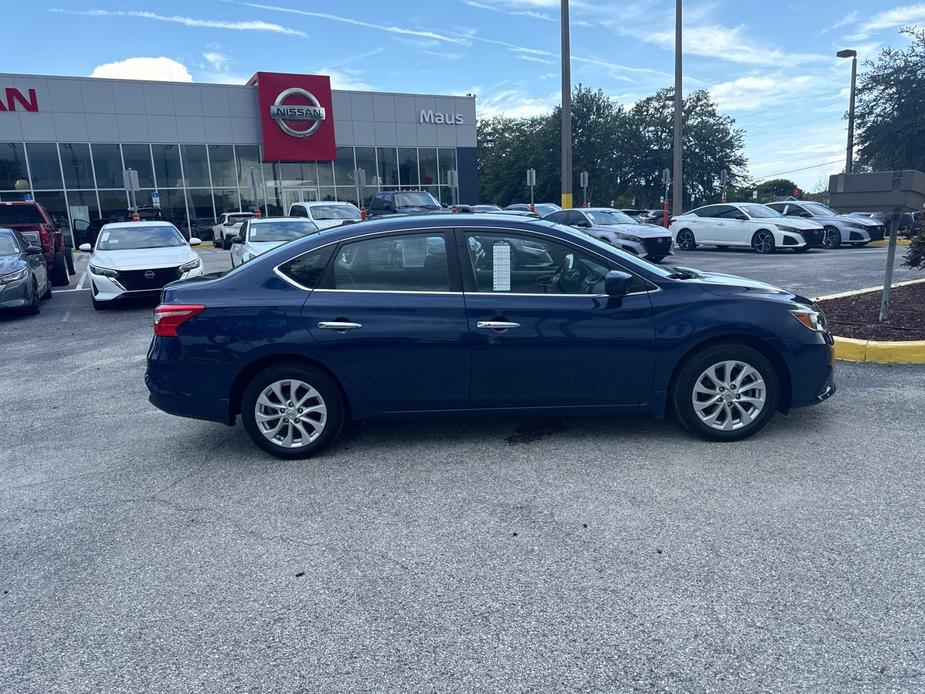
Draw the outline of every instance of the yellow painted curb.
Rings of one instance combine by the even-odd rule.
[[[876,247],[889,247],[889,238],[884,239],[870,242],[867,246]],[[911,242],[909,239],[899,238],[901,239],[897,239],[897,246],[909,246]]]
[[[835,357],[840,360],[847,361],[886,364],[925,364],[925,341],[884,341],[862,340],[835,336]]]

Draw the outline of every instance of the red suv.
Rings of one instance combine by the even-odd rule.
[[[70,284],[67,259],[68,251],[63,234],[55,224],[40,203],[28,201],[15,201],[13,202],[0,202],[0,227],[12,229],[23,234],[23,236],[42,248],[52,286],[65,286]]]

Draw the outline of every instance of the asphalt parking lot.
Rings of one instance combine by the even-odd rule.
[[[638,419],[508,420],[354,424],[323,457],[295,464],[270,459],[251,445],[243,429],[171,417],[148,405],[142,377],[151,328],[150,305],[93,312],[86,289],[77,291],[86,261],[79,258],[71,292],[58,291],[37,318],[0,318],[0,432],[5,443],[0,465],[0,691],[619,691],[808,691],[914,690],[925,681],[923,554],[925,547],[921,414],[925,409],[925,368],[839,364],[837,396],[822,405],[777,418],[752,440],[712,445],[690,438],[672,423]],[[732,251],[683,252],[665,262],[756,277],[812,296],[878,284],[887,250],[873,248],[763,257]],[[227,252],[203,249],[207,272],[227,266]]]

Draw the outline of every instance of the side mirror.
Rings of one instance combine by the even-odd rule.
[[[581,220],[576,222],[573,226],[583,228],[587,228],[591,227],[591,223],[584,219]]]
[[[202,242],[200,238],[196,237],[192,237],[189,241],[189,245],[193,246],[200,245]]]
[[[235,236],[232,240],[232,244],[244,244],[244,239],[240,236]]]
[[[26,255],[39,255],[43,253],[42,248],[38,246],[30,245],[25,250]]]
[[[93,250],[91,244],[87,243],[82,243],[84,244],[79,245],[78,250],[85,252],[89,252]]]
[[[633,276],[626,272],[613,270],[607,273],[605,280],[605,293],[611,297],[624,297],[629,291],[633,280]]]
[[[740,213],[734,216],[735,219],[741,221],[746,221],[749,219],[748,216],[743,213]]]

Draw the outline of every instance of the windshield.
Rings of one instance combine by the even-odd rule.
[[[562,209],[558,206],[553,204],[547,204],[542,203],[540,204],[535,204],[535,208],[536,212],[542,216],[546,216]],[[529,210],[529,206],[525,209]]]
[[[606,225],[627,224],[638,225],[637,221],[621,212],[615,210],[611,211],[594,210],[586,213],[595,225]]]
[[[435,209],[439,209],[440,205],[432,195],[426,192],[407,192],[403,193],[396,193],[394,197],[394,203],[397,208],[408,207],[427,207]]]
[[[0,204],[0,225],[37,224],[43,224],[44,220],[38,210],[34,205],[6,205]]]
[[[361,216],[360,211],[352,205],[319,205],[311,207],[311,211],[314,218],[318,220],[360,220]]]
[[[617,255],[625,265],[631,269],[639,268],[662,278],[669,278],[673,273],[667,269],[624,251],[596,238],[585,231],[557,224],[556,228],[582,240],[604,251],[606,255]]]
[[[837,216],[837,213],[833,210],[822,204],[812,202],[814,203],[803,203],[803,207],[807,209],[817,216]]]
[[[784,216],[778,212],[766,206],[758,204],[743,204],[739,207],[748,214],[752,218],[775,218]]]
[[[104,251],[146,249],[153,248],[182,246],[187,244],[179,232],[173,225],[164,224],[153,226],[117,226],[102,229],[96,249]]]
[[[19,251],[11,237],[6,234],[0,234],[0,256],[6,256],[17,255]]]
[[[315,225],[308,221],[275,221],[271,222],[257,223],[251,222],[249,230],[249,240],[253,242],[284,242],[300,238],[317,231]]]

